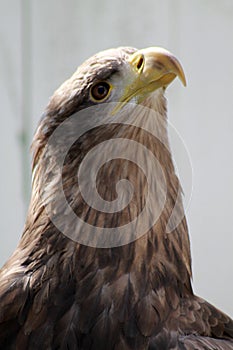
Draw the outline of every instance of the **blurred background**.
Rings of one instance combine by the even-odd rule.
[[[228,313],[233,317],[233,156],[233,4],[233,0],[161,0],[127,1],[87,0],[11,1],[0,1],[0,89],[1,111],[0,144],[1,169],[0,174],[1,215],[0,262],[1,266],[16,247],[22,233],[30,194],[30,156],[29,149],[35,129],[49,98],[57,87],[74,72],[79,64],[94,53],[107,48],[127,45],[142,48],[150,46],[162,46],[174,53],[181,61],[187,76],[188,86],[185,90],[177,79],[167,91],[169,114],[169,119],[178,131],[188,150],[193,171],[192,179],[186,161],[182,166],[182,157],[176,149],[175,155],[185,193],[192,197],[186,211],[190,231],[194,278],[194,291]]]

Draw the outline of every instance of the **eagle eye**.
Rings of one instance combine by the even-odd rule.
[[[105,82],[97,82],[91,89],[91,96],[94,101],[96,101],[100,102],[107,98],[111,89],[111,85],[109,83]]]

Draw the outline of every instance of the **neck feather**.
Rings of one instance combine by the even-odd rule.
[[[166,102],[161,90],[144,102],[135,113],[135,123],[129,125],[116,123],[100,126],[90,131],[79,140],[72,145],[65,160],[62,175],[63,187],[66,199],[75,214],[83,220],[84,225],[77,228],[77,223],[72,221],[66,222],[67,217],[63,205],[53,208],[54,198],[59,195],[56,190],[58,173],[53,169],[56,162],[56,149],[55,156],[44,152],[45,142],[40,128],[35,138],[35,165],[32,198],[25,230],[20,246],[24,250],[25,254],[33,257],[27,264],[34,263],[35,259],[40,259],[42,249],[46,248],[49,253],[45,259],[49,260],[52,255],[56,254],[63,263],[73,264],[78,277],[86,269],[90,269],[96,273],[96,283],[109,283],[114,276],[119,278],[119,283],[128,283],[129,274],[134,281],[139,280],[141,275],[147,281],[144,290],[146,294],[150,288],[157,290],[164,284],[176,287],[181,285],[184,290],[191,290],[190,284],[191,266],[188,232],[183,210],[180,185],[174,169],[167,133]],[[106,201],[106,208],[100,211],[91,207],[84,201],[77,176],[78,171],[85,157],[92,148],[104,143],[107,140],[118,140],[121,145],[124,139],[130,141],[119,157],[109,160],[99,168],[96,178],[96,188],[101,200]],[[106,245],[106,236],[104,242],[99,238],[93,240],[93,231],[88,232],[88,228],[86,224],[107,230],[116,227],[123,227],[139,216],[147,202],[148,193],[153,193],[153,205],[149,209],[147,230],[140,235],[135,237],[133,232],[129,232],[132,238],[128,244],[121,245],[122,241],[116,237],[111,241],[112,247]],[[117,212],[111,211],[111,202],[116,203],[119,198],[125,202],[129,201],[128,205]],[[168,232],[167,225],[171,217],[180,219],[171,232]],[[89,237],[90,246],[81,245],[79,239],[81,231],[81,236]],[[73,234],[72,239],[61,233],[61,226]],[[61,223],[59,230],[54,224],[54,217],[60,217]],[[115,152],[115,142],[112,147],[110,142],[107,149],[108,153]],[[101,161],[105,153],[97,152],[96,162]],[[134,159],[125,159],[124,154],[134,154]],[[90,163],[89,173],[90,179],[87,181],[92,181],[92,167]],[[153,157],[158,161],[152,168],[151,161]],[[88,199],[90,197],[89,188],[85,188]],[[135,282],[135,288],[139,290],[143,288]],[[156,212],[157,218],[154,222],[153,212]],[[137,163],[144,164],[144,168],[139,167]],[[152,115],[148,114],[148,109],[152,110]],[[40,252],[35,248],[40,244]],[[62,253],[57,252],[58,246]],[[124,117],[126,121],[128,110]]]

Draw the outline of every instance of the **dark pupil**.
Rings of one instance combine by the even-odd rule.
[[[106,91],[106,87],[102,85],[100,85],[99,87],[98,85],[98,91],[97,89],[98,92],[99,97],[100,96],[105,95]]]

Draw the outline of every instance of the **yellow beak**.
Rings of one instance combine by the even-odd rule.
[[[158,47],[153,47],[144,49],[138,51],[129,57],[129,62],[131,70],[130,77],[132,77],[130,84],[126,87],[122,97],[120,100],[122,106],[114,109],[114,114],[124,106],[129,101],[136,96],[138,103],[142,102],[150,93],[160,88],[165,88],[178,76],[185,87],[186,83],[185,75],[181,65],[175,56],[165,49]]]

